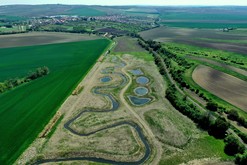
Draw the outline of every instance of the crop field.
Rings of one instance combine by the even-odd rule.
[[[4,42],[0,42],[0,48],[15,47],[22,46],[39,45],[56,43],[71,42],[75,41],[90,40],[99,39],[99,37],[91,35],[91,36],[84,34],[79,34],[81,35],[75,34],[64,33],[44,32],[31,32],[33,33],[18,34],[8,35],[4,35],[0,36],[0,40],[4,40]]]
[[[0,130],[1,134],[0,139],[0,164],[12,164],[15,160],[28,146],[37,136],[55,113],[56,111],[78,83],[86,74],[109,44],[108,40],[103,39],[97,40],[76,42],[45,45],[10,48],[0,49],[0,57],[1,61],[0,68],[0,81],[17,77],[22,77],[37,67],[46,66],[49,68],[50,72],[48,75],[42,78],[32,81],[0,95]]]
[[[224,73],[208,67],[200,65],[194,71],[192,76],[193,80],[203,88],[226,101],[246,111],[247,111],[247,102],[246,104],[247,96],[247,83],[244,81]]]
[[[228,32],[222,32],[221,30],[205,29],[191,29],[177,28],[159,27],[161,28],[157,28],[150,30],[142,32],[139,34],[145,39],[150,39],[155,40],[161,42],[174,42],[192,45],[200,47],[203,47],[216,49],[229,51],[246,55],[247,49],[247,42],[246,44],[247,36],[247,32],[244,30],[235,30]]]

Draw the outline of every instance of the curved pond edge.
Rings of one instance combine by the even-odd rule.
[[[144,76],[140,76],[136,78],[136,83],[137,83],[141,85],[147,85],[150,81],[150,79],[148,77]]]
[[[129,95],[128,98],[132,105],[138,106],[142,106],[148,103],[153,99],[149,98],[142,98],[135,96]]]
[[[149,89],[145,87],[137,87],[134,89],[134,92],[137,96],[144,96],[147,95],[149,93]],[[145,92],[141,91],[141,92],[138,92],[138,90],[145,90]],[[143,92],[143,93],[142,93]]]

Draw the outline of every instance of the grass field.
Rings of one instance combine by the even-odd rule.
[[[213,69],[212,68],[200,65],[194,71],[192,76],[194,81],[200,85],[202,87],[217,96],[234,105],[246,111],[247,111],[247,102],[246,104],[247,96],[247,83],[244,81],[224,73]]]
[[[166,157],[165,156],[170,153],[164,153],[164,157],[160,162],[160,164],[164,164],[175,165],[186,163],[192,160],[197,160],[205,158],[209,158],[210,159],[215,158],[219,158],[222,160],[232,160],[233,158],[234,157],[227,156],[224,152],[224,143],[222,140],[216,139],[213,137],[205,134],[203,137],[203,133],[200,138],[196,139],[195,139],[187,146],[181,151],[183,152],[177,152]],[[200,164],[202,163],[198,162],[194,164]],[[223,164],[225,163],[227,162],[223,162]]]
[[[66,98],[72,91],[77,84],[85,75],[105,49],[109,43],[109,40],[98,40],[77,42],[36,46],[10,48],[0,49],[0,57],[1,61],[0,68],[1,72],[0,73],[1,81],[10,78],[21,77],[33,69],[42,66],[46,66],[51,70],[49,75],[21,86],[15,89],[0,95],[0,130],[1,134],[0,139],[0,164],[12,164],[21,153],[33,141],[55,113],[56,111]]]

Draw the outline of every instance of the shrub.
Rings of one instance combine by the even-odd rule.
[[[241,144],[237,138],[236,138],[232,135],[228,135],[225,139],[225,141],[224,139],[226,146],[225,144],[225,149],[224,149],[226,154],[231,155],[232,155],[232,156],[237,154],[240,153],[242,154],[243,153],[245,149],[244,145]]]

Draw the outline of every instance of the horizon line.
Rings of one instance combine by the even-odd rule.
[[[30,5],[34,6],[39,5],[66,5],[70,6],[74,5],[89,6],[102,6],[102,7],[106,6],[110,7],[108,6],[144,6],[148,7],[146,6],[159,7],[222,7],[226,6],[225,7],[229,6],[230,8],[230,6],[237,7],[247,7],[247,3],[246,5],[230,5],[232,4],[224,5],[159,5],[143,4],[130,4],[122,5],[124,4],[116,5],[105,5],[89,4],[91,5],[87,4],[67,4],[59,3],[55,3],[53,4],[4,4],[0,4],[0,6],[9,6],[20,5],[18,6],[25,5]]]

